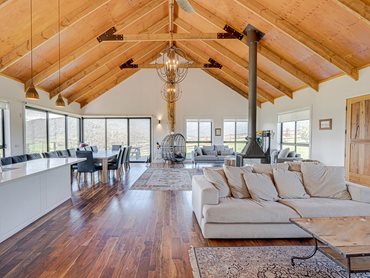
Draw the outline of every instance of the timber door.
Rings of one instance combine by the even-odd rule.
[[[370,186],[370,93],[368,95],[347,99],[346,136],[346,170],[347,180],[357,183]]]

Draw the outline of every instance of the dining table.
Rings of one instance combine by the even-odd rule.
[[[103,183],[107,183],[108,181],[108,161],[113,160],[118,155],[119,151],[115,151],[108,150],[104,151],[93,152],[93,155],[94,161],[102,164],[102,175],[101,180]]]

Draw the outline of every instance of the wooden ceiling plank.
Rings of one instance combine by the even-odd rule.
[[[180,47],[188,53],[190,52],[191,53],[191,57],[197,57],[198,62],[199,61],[204,62],[208,61],[209,57],[203,54],[203,52],[199,49],[193,46],[188,44],[188,43],[183,42],[181,43],[177,43]],[[241,86],[245,88],[246,93],[248,93],[248,84],[247,79],[242,77],[224,65],[222,68],[217,70],[220,71],[231,78],[237,83]],[[259,88],[257,88],[257,90],[258,94],[268,101],[272,103],[274,103],[274,97]]]
[[[317,91],[319,87],[319,82],[309,75],[301,70],[293,64],[276,53],[259,43],[258,48],[258,53],[266,58],[286,71],[312,88]],[[223,21],[210,12],[205,8],[194,1],[190,1],[197,14],[204,19],[214,26],[222,30],[227,23],[231,27],[232,25]],[[246,45],[247,43],[247,38],[245,35],[242,40],[243,44]],[[243,31],[233,27],[237,32],[243,33]]]
[[[336,0],[339,5],[343,7],[359,19],[369,25],[370,25],[370,4],[366,3],[365,1],[359,0]]]
[[[81,108],[85,106],[89,103],[94,100],[98,97],[110,90],[125,80],[139,71],[139,69],[133,69],[132,71],[123,73],[124,74],[120,73],[114,81],[106,84],[102,90],[100,90],[93,94],[89,94],[87,98],[83,100],[80,101]],[[160,56],[161,55],[155,52],[157,51],[150,51],[151,53],[155,53],[148,58],[137,59],[142,63],[147,63],[151,62]],[[163,48],[158,51],[160,52],[165,49],[165,45]]]
[[[205,42],[205,44],[211,48],[216,51],[221,55],[241,67],[245,69],[249,69],[249,63],[223,46],[216,42],[210,41]],[[261,70],[257,68],[257,76],[262,80],[282,93],[292,99],[293,94],[292,90],[281,83]],[[201,31],[190,24],[179,18],[177,18],[174,23],[184,30],[190,32],[199,32]]]
[[[121,72],[121,70],[118,66],[112,69],[111,69],[106,73],[102,75],[81,90],[67,98],[69,104],[82,98],[87,95],[93,90],[97,90],[107,82],[113,78],[114,80],[115,75],[120,72]],[[153,51],[156,55],[165,48],[165,43],[161,43],[155,47],[153,47],[150,49],[146,48],[142,49],[140,45],[136,48],[138,48],[138,52],[133,56],[135,57],[129,57],[134,59],[134,61],[139,61],[149,55],[153,55]]]
[[[333,51],[327,47],[310,36],[303,32],[297,27],[292,24],[274,12],[258,2],[254,0],[233,0],[237,3],[242,7],[253,13],[287,35],[300,44],[327,61],[328,62],[334,65],[350,76],[355,80],[359,79],[358,69],[344,59],[338,54]]]
[[[65,32],[66,30],[82,20],[111,1],[112,0],[98,0],[90,2],[89,1],[85,3],[78,9],[73,10],[72,12],[62,17],[62,26],[61,33]],[[31,50],[29,41],[28,39],[19,45],[15,47],[7,54],[0,58],[0,71],[2,72],[9,68],[20,60],[25,56],[29,54]],[[48,26],[39,33],[33,35],[33,50],[35,50],[43,45],[48,41],[58,35],[57,23],[53,23]],[[29,38],[26,35],[25,38]]]
[[[153,0],[143,7],[133,12],[130,16],[126,17],[120,22],[115,24],[121,29],[116,28],[119,32],[122,31],[150,13],[161,5],[167,1],[165,0]],[[111,24],[107,25],[101,27],[99,33],[88,41],[78,48],[71,52],[61,59],[60,63],[62,68],[68,65],[75,60],[92,50],[100,44],[95,37],[99,35],[104,32],[109,28],[112,27]],[[54,63],[47,68],[34,76],[34,83],[39,84],[46,80],[56,72],[58,71],[59,67],[59,60]]]
[[[14,0],[0,0],[0,9],[3,8],[12,2]]]
[[[107,55],[106,55],[84,69],[68,80],[62,83],[60,87],[58,86],[50,91],[50,98],[51,98],[57,95],[59,91],[62,92],[79,81],[89,76],[111,61],[118,58],[121,55],[134,47],[138,46],[138,43],[127,43],[117,48]],[[167,16],[161,20],[148,28],[144,32],[156,32],[160,30],[167,25]]]

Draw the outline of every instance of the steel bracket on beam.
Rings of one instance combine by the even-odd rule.
[[[244,35],[236,30],[232,27],[228,25],[226,25],[225,24],[224,29],[228,34],[232,34],[231,35],[239,40],[242,40],[244,36]]]
[[[122,41],[123,39],[123,35],[121,34],[113,34],[118,31],[117,30],[114,26],[99,36],[97,38],[98,42],[100,43],[104,41]]]
[[[222,67],[222,65],[213,59],[211,58],[208,60],[209,64],[204,64],[204,67],[207,68],[216,68],[221,69]]]
[[[138,68],[138,64],[133,64],[133,62],[134,62],[132,58],[130,59],[124,63],[120,65],[120,69],[122,70],[123,69],[134,68]]]

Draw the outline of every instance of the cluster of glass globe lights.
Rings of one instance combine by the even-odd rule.
[[[185,53],[180,49],[175,46],[171,46],[164,51],[163,55],[156,60],[156,70],[158,75],[164,84],[161,90],[161,94],[162,98],[168,102],[175,102],[179,100],[182,94],[182,90],[179,84],[186,78],[188,72],[189,64],[190,64]]]

